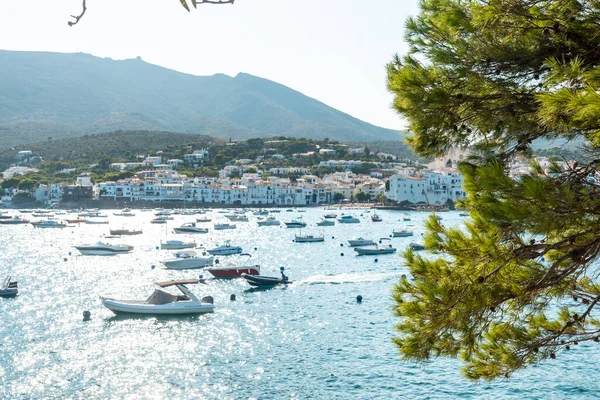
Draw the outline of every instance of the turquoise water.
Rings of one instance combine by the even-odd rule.
[[[490,383],[472,383],[459,376],[460,360],[438,359],[419,364],[401,362],[391,341],[396,320],[391,311],[390,289],[404,271],[400,254],[375,257],[356,257],[345,241],[358,236],[375,239],[389,236],[393,229],[412,223],[419,237],[427,214],[414,213],[412,222],[402,222],[402,212],[379,212],[385,222],[371,223],[369,214],[359,210],[345,210],[361,219],[361,223],[319,228],[313,224],[329,211],[314,208],[301,214],[283,212],[277,216],[282,222],[302,215],[309,225],[302,233],[325,233],[325,243],[293,243],[293,236],[300,230],[275,227],[257,227],[253,215],[249,223],[237,222],[238,230],[212,231],[204,235],[168,235],[168,239],[193,239],[209,248],[228,239],[253,254],[252,262],[261,264],[264,275],[277,275],[279,267],[284,264],[292,286],[252,292],[243,280],[209,281],[207,285],[189,286],[199,296],[212,295],[215,299],[214,314],[180,318],[118,318],[100,304],[99,296],[144,300],[153,290],[153,281],[196,277],[201,271],[165,271],[157,261],[167,258],[170,252],[154,248],[167,237],[165,225],[150,225],[153,213],[137,211],[136,218],[110,216],[111,225],[84,225],[57,230],[35,229],[31,226],[0,226],[0,279],[9,274],[19,281],[20,297],[0,300],[0,398],[15,399],[58,398],[334,399],[447,398],[573,399],[598,398],[600,391],[595,364],[600,361],[598,347],[582,345],[543,364],[515,374],[511,379]],[[98,241],[109,227],[142,227],[145,234],[112,240],[135,245],[133,253],[108,257],[81,256],[70,246]],[[460,224],[463,219],[455,212],[441,214],[447,224]],[[168,228],[196,219],[192,216],[176,216]],[[400,251],[412,238],[395,238],[391,241]],[[84,309],[92,313],[91,321],[81,320]],[[216,221],[226,219],[215,211],[209,213]],[[356,304],[355,297],[362,294],[363,304]],[[231,293],[238,297],[234,303],[228,299]],[[223,263],[235,259],[219,257]]]

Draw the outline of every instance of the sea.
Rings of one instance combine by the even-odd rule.
[[[135,217],[114,216],[115,210],[107,210],[109,225],[78,224],[61,229],[41,229],[28,225],[0,226],[0,280],[9,275],[18,281],[20,293],[16,298],[0,299],[0,399],[432,399],[600,399],[600,381],[597,377],[600,347],[585,343],[538,365],[519,371],[506,380],[470,382],[459,373],[463,365],[459,359],[439,358],[419,363],[402,361],[392,339],[396,336],[391,290],[402,274],[408,274],[401,255],[411,241],[419,241],[428,213],[377,211],[384,221],[371,222],[372,209],[286,209],[275,215],[283,226],[258,227],[252,211],[247,212],[250,222],[235,222],[236,230],[213,231],[212,223],[227,221],[224,215],[232,210],[210,210],[201,216],[212,218],[212,222],[198,224],[210,228],[207,234],[173,234],[172,229],[201,215],[177,215],[165,225],[150,224],[154,212],[134,210]],[[206,284],[188,286],[198,297],[214,296],[215,311],[211,314],[185,317],[117,317],[101,304],[100,297],[144,300],[154,291],[154,282],[171,279],[210,278],[203,270],[166,271],[159,261],[172,257],[173,251],[159,250],[159,242],[172,239],[195,240],[204,250],[230,241],[252,255],[248,262],[261,265],[262,275],[277,276],[282,265],[292,284],[267,290],[252,290],[244,279],[226,280],[208,279]],[[72,246],[102,241],[134,245],[133,253],[111,256],[82,256]],[[360,236],[393,245],[399,251],[393,255],[357,256],[346,241]],[[330,212],[357,216],[361,223],[319,227],[315,223]],[[143,229],[143,235],[104,239],[110,228]],[[443,223],[460,227],[466,219],[454,211],[441,213]],[[294,236],[299,233],[325,236],[323,243],[295,243]],[[389,238],[394,229],[414,229],[414,238]],[[243,264],[246,257],[218,257],[220,265]],[[303,230],[286,228],[283,221],[303,220],[309,225]],[[83,319],[83,311],[90,311],[91,319]]]

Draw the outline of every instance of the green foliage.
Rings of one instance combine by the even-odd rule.
[[[371,170],[377,167],[375,166],[377,165],[370,163],[364,163],[351,169],[354,174],[370,174]]]
[[[404,359],[423,360],[433,356],[461,357],[465,362],[464,374],[471,379],[506,377],[519,369],[552,357],[582,341],[600,341],[600,323],[593,311],[600,300],[600,284],[594,263],[600,250],[600,186],[598,180],[600,137],[600,94],[600,52],[599,3],[567,0],[540,1],[528,0],[500,1],[422,0],[420,14],[406,23],[410,53],[388,64],[388,88],[395,94],[394,108],[410,122],[410,144],[422,157],[438,156],[453,147],[467,146],[474,153],[460,168],[465,177],[466,199],[458,206],[469,211],[471,219],[462,230],[443,226],[434,216],[428,220],[425,246],[434,255],[422,256],[410,250],[403,255],[411,276],[403,277],[394,290],[399,335],[395,341]],[[581,140],[586,157],[574,164],[553,164],[549,171],[534,163],[530,174],[515,180],[508,176],[508,165],[517,154],[531,154],[534,139]]]
[[[355,194],[355,199],[359,202],[366,202],[371,200],[371,194],[360,191],[359,192]]]
[[[339,192],[335,192],[334,195],[334,200],[335,202],[339,202],[345,199],[345,197],[343,193]]]
[[[2,188],[5,189],[13,188],[17,188],[21,180],[19,178],[15,177],[11,178],[9,178],[4,180],[2,183]]]

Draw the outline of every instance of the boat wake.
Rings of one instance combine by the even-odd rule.
[[[348,274],[330,275],[322,274],[313,276],[301,281],[296,282],[299,284],[337,284],[352,283],[373,282],[384,281],[401,275],[400,271],[396,272],[381,273],[367,274]]]

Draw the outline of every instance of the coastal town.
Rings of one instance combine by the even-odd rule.
[[[139,202],[177,202],[220,205],[269,206],[320,205],[349,202],[375,202],[391,206],[412,208],[419,205],[436,206],[451,206],[465,196],[463,176],[458,170],[458,164],[466,155],[459,151],[453,151],[428,163],[406,160],[398,160],[391,154],[377,154],[378,161],[344,160],[329,159],[318,163],[318,167],[335,171],[320,177],[311,173],[311,168],[289,166],[265,169],[263,156],[254,159],[234,159],[218,171],[218,176],[189,176],[179,171],[186,166],[198,167],[211,157],[207,149],[200,149],[184,155],[183,159],[164,159],[161,154],[140,156],[140,161],[110,163],[109,170],[116,173],[130,172],[128,177],[114,180],[94,182],[91,172],[81,172],[72,182],[68,180],[29,187],[3,185],[2,203],[7,204],[16,196],[25,194],[40,204],[79,203],[90,201],[104,201],[114,205]],[[27,165],[37,157],[31,151],[23,150],[14,155],[17,162],[3,172],[3,181],[37,172],[35,168]],[[525,159],[516,159],[511,168],[511,176],[517,177],[530,171],[529,161]],[[535,160],[541,165],[548,167],[550,161],[545,157],[539,157]],[[271,154],[270,158],[285,161],[286,157],[281,154]],[[352,149],[355,154],[361,154],[365,149]],[[307,154],[294,154],[293,158],[301,157]],[[88,169],[93,170],[98,164],[91,164]],[[322,154],[335,150],[321,149]],[[373,168],[359,168],[365,165]]]

